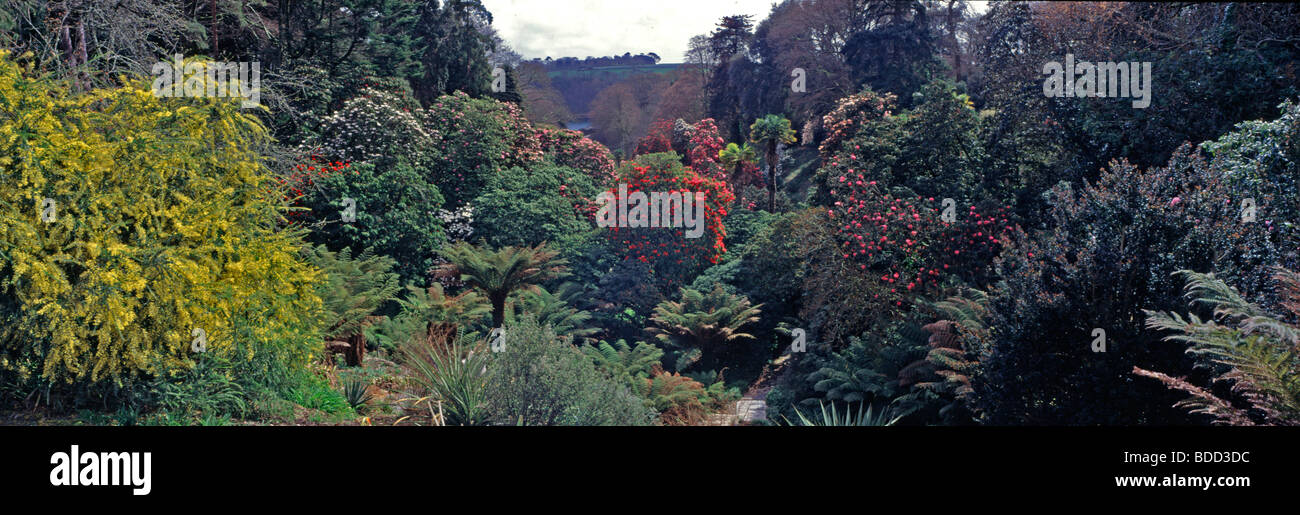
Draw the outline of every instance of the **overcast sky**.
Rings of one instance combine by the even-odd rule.
[[[494,25],[510,45],[526,59],[571,56],[576,57],[617,55],[656,52],[667,62],[682,62],[690,37],[709,32],[722,16],[735,14],[752,14],[756,21],[766,17],[770,10],[773,0],[654,0],[649,2],[620,0],[483,0],[484,4],[493,15]]]
[[[641,1],[617,0],[483,0],[484,4],[493,15],[494,25],[510,45],[525,58],[605,56],[654,52],[660,55],[664,62],[682,62],[690,37],[711,32],[719,19],[726,15],[753,14],[755,23],[767,17],[774,0],[663,0]],[[983,10],[984,5],[977,5],[975,10]]]

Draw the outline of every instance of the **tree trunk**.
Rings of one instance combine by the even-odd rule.
[[[211,22],[210,33],[211,31],[211,43],[212,55],[215,59],[219,52],[219,45],[218,28],[217,23],[218,21],[217,0],[211,0],[210,4]]]
[[[497,296],[492,296],[491,299],[493,307],[492,315],[493,319],[493,328],[499,328],[503,326],[504,322],[504,315],[506,299],[506,296],[502,295],[498,299]]]
[[[366,339],[362,330],[348,338],[349,349],[345,356],[345,360],[348,366],[353,367],[359,366],[363,363],[366,346]]]

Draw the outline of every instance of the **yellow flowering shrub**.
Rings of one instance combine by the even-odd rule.
[[[255,354],[292,368],[304,367],[318,346],[321,302],[314,290],[322,273],[300,257],[301,234],[276,229],[284,208],[258,151],[270,141],[264,126],[234,98],[155,98],[146,82],[76,95],[57,82],[31,76],[0,51],[0,368],[27,377],[95,382],[190,366],[195,348],[234,362],[253,363]]]

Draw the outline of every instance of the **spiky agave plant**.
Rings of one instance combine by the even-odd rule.
[[[1213,308],[1213,320],[1202,320],[1190,312],[1185,319],[1177,313],[1147,311],[1147,327],[1174,332],[1166,340],[1189,344],[1187,351],[1205,366],[1220,365],[1230,367],[1228,371],[1216,377],[1214,382],[1225,381],[1249,404],[1250,409],[1243,409],[1203,388],[1159,372],[1134,367],[1134,374],[1157,379],[1170,388],[1190,393],[1190,397],[1176,404],[1191,411],[1212,416],[1217,424],[1244,425],[1300,425],[1300,328],[1243,299],[1237,291],[1213,275],[1184,270],[1177,273],[1187,279],[1186,292],[1192,306],[1198,304]],[[1283,308],[1289,311],[1292,321],[1300,314],[1300,274],[1279,268],[1275,275]]]
[[[830,403],[829,412],[825,403],[819,401],[821,415],[820,419],[810,418],[796,408],[796,414],[799,419],[798,423],[791,423],[788,418],[784,417],[786,425],[797,426],[892,426],[908,414],[900,413],[891,405],[878,411],[870,403],[864,402],[860,403],[855,414],[849,406],[841,415],[834,402]]]
[[[355,411],[359,412],[362,407],[366,405],[373,399],[373,395],[368,391],[369,383],[361,379],[353,379],[344,383],[343,390],[344,396],[350,407]]]
[[[482,344],[465,345],[460,343],[464,338],[457,337],[446,343],[415,341],[401,347],[407,366],[412,370],[411,379],[439,398],[443,415],[443,422],[447,425],[485,425],[490,422],[487,406],[487,380],[486,369],[489,358]]]

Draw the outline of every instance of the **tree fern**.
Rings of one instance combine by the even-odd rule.
[[[327,279],[318,290],[321,297],[330,323],[325,339],[338,339],[345,338],[360,332],[367,318],[386,302],[393,299],[400,287],[397,274],[390,272],[395,262],[387,256],[376,256],[368,249],[353,259],[350,247],[338,252],[328,251],[325,247],[319,246],[314,249],[312,262],[326,273]]]
[[[427,289],[408,286],[406,298],[397,300],[402,309],[399,314],[375,327],[372,331],[372,335],[383,347],[394,350],[409,342],[426,340],[432,327],[466,328],[471,327],[490,312],[490,307],[476,291],[467,291],[455,296],[446,296],[442,285],[435,283]],[[472,338],[475,332],[469,334]]]
[[[509,246],[496,250],[471,246],[463,241],[443,249],[443,256],[450,262],[436,268],[436,274],[445,277],[456,277],[469,286],[481,292],[492,305],[492,327],[500,327],[504,324],[506,303],[511,294],[519,290],[537,291],[541,283],[567,275],[567,261],[558,257],[558,252],[547,248],[544,243],[535,247],[517,247]]]
[[[1147,311],[1147,327],[1172,332],[1165,340],[1188,344],[1187,352],[1195,356],[1202,366],[1224,366],[1229,370],[1215,377],[1214,382],[1226,382],[1250,407],[1243,409],[1205,389],[1180,379],[1135,367],[1134,374],[1157,379],[1170,388],[1188,392],[1192,396],[1176,404],[1193,412],[1211,415],[1218,424],[1251,425],[1258,423],[1273,425],[1300,425],[1300,360],[1297,345],[1300,328],[1244,300],[1237,291],[1213,275],[1184,270],[1177,273],[1187,278],[1186,295],[1191,306],[1202,305],[1213,309],[1213,319],[1204,321],[1191,312],[1185,318],[1179,314]],[[1279,286],[1282,307],[1289,311],[1289,320],[1295,320],[1300,313],[1300,274],[1278,268],[1275,278]]]
[[[664,352],[653,345],[638,341],[634,347],[621,339],[612,344],[603,341],[596,345],[584,345],[579,348],[589,357],[597,367],[617,381],[630,386],[636,385],[637,381],[649,378],[655,367],[660,366],[660,360]]]
[[[506,323],[512,323],[523,314],[533,315],[541,324],[551,326],[558,335],[585,338],[599,332],[599,328],[586,326],[593,316],[588,312],[572,306],[573,300],[579,293],[575,283],[564,283],[553,293],[542,287],[516,294],[509,304],[506,314]]]
[[[651,320],[654,325],[646,329],[659,340],[676,351],[675,370],[681,371],[698,361],[707,353],[719,352],[724,345],[744,340],[754,340],[754,335],[741,331],[746,326],[759,320],[761,305],[752,305],[746,297],[728,294],[719,283],[708,294],[689,288],[682,288],[679,301],[665,300],[655,307]]]
[[[924,358],[910,364],[899,372],[900,386],[912,386],[914,392],[907,395],[915,399],[928,394],[930,398],[942,399],[945,403],[937,413],[946,420],[969,422],[969,401],[974,392],[972,386],[972,376],[978,371],[980,342],[988,338],[988,330],[984,321],[987,314],[987,294],[983,291],[971,289],[927,306],[943,318],[922,327],[928,334],[926,342],[929,349]]]

